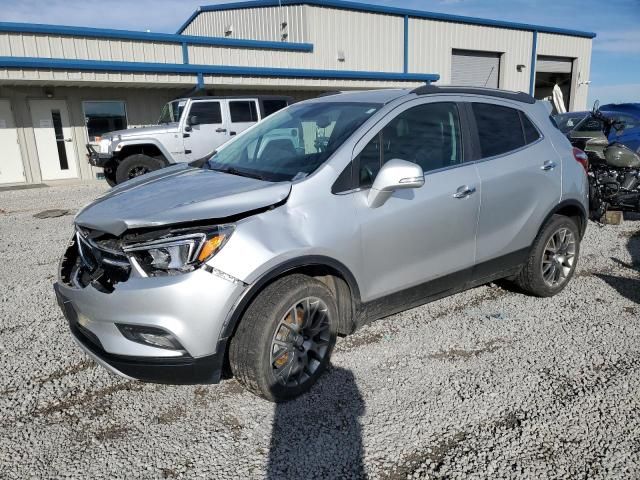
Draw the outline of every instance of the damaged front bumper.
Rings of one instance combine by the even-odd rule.
[[[119,279],[109,290],[96,281],[85,284],[75,278],[83,270],[75,236],[61,261],[58,281],[54,286],[58,302],[69,324],[71,332],[84,351],[109,370],[122,376],[157,383],[187,384],[202,383],[218,383],[224,360],[226,339],[219,338],[236,302],[246,288],[245,284],[206,267],[176,276]],[[180,347],[175,349],[161,348],[131,340],[122,333],[122,326],[159,329],[170,334]]]
[[[87,152],[87,158],[90,165],[97,167],[103,168],[113,159],[113,155],[110,153],[102,153],[98,152],[92,144],[86,144]]]

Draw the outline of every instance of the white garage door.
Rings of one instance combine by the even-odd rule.
[[[9,101],[5,99],[0,99],[0,184],[9,183],[19,183],[25,181],[23,165],[20,147],[18,141],[18,137],[13,115]]]
[[[452,76],[451,84],[458,86],[474,86],[495,88],[499,87],[500,54],[492,52],[471,51],[461,50],[453,50],[452,59]]]
[[[572,73],[572,68],[573,60],[570,58],[558,57],[542,56],[538,56],[536,62],[536,72],[557,73]]]

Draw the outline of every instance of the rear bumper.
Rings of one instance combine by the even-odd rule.
[[[217,346],[215,354],[194,358],[189,355],[178,357],[149,357],[118,355],[107,352],[97,336],[87,328],[83,326],[77,311],[72,302],[61,293],[59,284],[55,283],[54,288],[58,303],[67,320],[74,339],[82,349],[98,363],[111,372],[126,378],[155,383],[186,384],[219,383],[221,376],[225,352],[225,342],[221,340]]]
[[[94,146],[90,144],[86,144],[87,152],[87,156],[89,163],[93,166],[102,168],[113,159],[113,155],[108,153],[100,153],[95,150]]]

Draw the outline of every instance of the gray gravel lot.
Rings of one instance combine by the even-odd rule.
[[[468,478],[505,477],[640,478],[640,216],[616,227],[599,228],[592,223],[583,244],[578,274],[560,296],[538,300],[497,286],[485,286],[379,321],[348,338],[339,341],[331,370],[308,395],[278,407],[244,392],[235,379],[211,386],[166,386],[131,382],[111,375],[88,359],[73,343],[52,291],[58,259],[71,233],[72,215],[37,220],[32,215],[46,209],[69,209],[72,213],[106,189],[100,183],[18,191],[0,191],[0,478],[58,477],[97,478],[373,478],[388,479],[445,477]]]

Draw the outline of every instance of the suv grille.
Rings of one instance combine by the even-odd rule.
[[[77,248],[77,259],[73,274],[71,276],[81,287],[85,287],[91,282],[95,287],[108,293],[112,292],[115,284],[128,278],[131,268],[130,262],[119,246],[118,240],[99,231],[77,227],[74,244]]]

